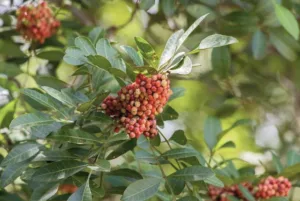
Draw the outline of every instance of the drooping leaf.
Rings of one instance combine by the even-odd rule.
[[[278,19],[281,24],[286,30],[287,31],[288,31],[297,41],[299,37],[299,26],[297,21],[294,15],[286,8],[278,4],[275,4],[275,12]]]
[[[177,46],[177,51],[180,47],[185,41],[189,36],[199,25],[206,17],[209,14],[206,14],[202,16],[197,19],[185,32],[180,38]]]
[[[179,195],[184,189],[185,186],[185,182],[182,180],[175,179],[171,177],[168,177],[166,178],[165,187],[169,193],[173,192],[175,195]],[[172,188],[172,190],[169,189]]]
[[[183,130],[177,130],[177,132],[176,130],[170,139],[171,140],[172,140],[181,145],[185,145],[187,143],[187,139],[185,135]]]
[[[15,163],[10,163],[4,170],[1,176],[1,187],[3,188],[10,184],[24,172],[28,165],[28,161],[21,161],[23,162]]]
[[[94,46],[89,38],[82,36],[78,36],[80,37],[75,38],[75,46],[79,48],[84,54],[85,56],[92,55],[96,55],[97,52],[96,51]]]
[[[200,42],[199,49],[201,49],[214,48],[228,45],[233,44],[238,42],[239,41],[235,38],[230,36],[227,36],[219,34],[214,34],[207,37]]]
[[[84,131],[77,129],[62,129],[56,133],[52,134],[53,135],[48,136],[48,138],[59,141],[76,143],[81,144],[95,144],[99,143],[99,139],[94,135]]]
[[[214,174],[214,172],[210,169],[205,167],[199,166],[191,166],[177,171],[169,176],[170,177],[181,180],[188,181],[199,181],[207,179],[213,176]]]
[[[76,105],[76,104],[71,97],[70,97],[66,94],[59,91],[50,87],[44,86],[42,87],[49,95],[58,100],[64,104],[72,107]]]
[[[5,166],[11,164],[13,164],[24,161],[32,157],[37,154],[40,150],[41,149],[39,149],[42,145],[35,143],[22,143],[24,144],[20,144],[14,147],[9,153],[3,160],[1,164],[1,166]]]
[[[184,31],[183,30],[179,30],[170,36],[167,42],[163,52],[160,58],[159,64],[159,68],[164,65],[171,60],[174,56],[177,49],[178,41],[179,43],[179,38],[183,35]]]
[[[176,7],[175,0],[163,0],[165,1],[161,1],[162,7],[162,9],[165,15],[168,17],[172,16],[175,12],[176,11]]]
[[[222,188],[224,187],[224,183],[219,179],[215,176],[211,176],[213,177],[210,177],[204,180],[204,182],[214,186]]]
[[[108,173],[108,175],[117,176],[124,177],[132,179],[139,180],[143,179],[143,177],[136,171],[131,169],[125,168],[119,168],[121,169],[117,169],[112,171]]]
[[[29,132],[30,132],[31,135],[37,138],[44,139],[52,132],[56,132],[57,131],[63,126],[62,124],[57,122],[52,122],[54,123],[49,123],[45,124],[37,125],[31,127]]]
[[[199,155],[198,151],[194,150],[196,149],[190,148],[175,148],[177,149],[172,149],[167,151],[162,154],[162,156],[167,158],[170,159],[174,159],[172,158],[176,159],[185,158],[194,156],[198,156]]]
[[[283,169],[282,163],[281,163],[280,159],[276,154],[272,153],[272,157],[273,163],[276,169],[277,173],[281,173]]]
[[[150,198],[155,195],[158,190],[160,184],[162,180],[157,178],[147,178],[149,179],[145,179],[139,180],[129,185],[126,189],[121,199],[123,201],[138,201],[136,200],[142,201],[146,200]]]
[[[89,178],[88,181],[79,188],[78,189],[78,190],[71,195],[67,201],[92,201],[92,195],[91,190],[89,184]]]
[[[248,189],[247,189],[243,186],[239,184],[240,185],[238,185],[241,192],[246,199],[250,201],[256,201],[256,200],[251,193],[250,193]]]
[[[261,30],[257,30],[253,35],[251,46],[252,48],[253,57],[257,60],[258,60],[262,59],[265,55],[266,53],[267,43],[266,39],[267,40],[265,35]]]
[[[47,184],[35,189],[32,194],[30,200],[31,201],[47,201],[51,198],[56,194],[58,190],[59,184],[53,184],[49,183],[51,184]]]
[[[62,51],[56,50],[51,50],[49,51],[43,51],[38,54],[37,53],[37,57],[51,61],[59,61],[63,58],[64,54]]]
[[[225,143],[216,149],[220,150],[218,149],[229,148],[236,148],[236,144],[232,141],[229,141]]]
[[[141,0],[140,3],[140,5],[139,5],[141,9],[146,10],[146,11],[150,9],[155,3],[155,0]]]
[[[141,54],[138,52],[133,48],[129,46],[122,46],[123,49],[131,59],[137,67],[138,66],[144,66],[144,62]]]
[[[38,154],[34,159],[34,161],[57,161],[64,160],[75,159],[77,158],[66,151],[64,151],[58,150],[60,151],[52,150],[47,150],[49,151],[44,151]]]
[[[59,161],[51,163],[40,168],[34,173],[33,178],[32,176],[33,181],[44,182],[49,182],[61,180],[71,176],[80,171],[88,165],[88,164],[74,160],[62,160],[64,161]]]
[[[122,155],[131,150],[133,150],[136,145],[136,141],[132,139],[132,140],[127,141],[121,144],[106,157],[107,161],[108,160],[114,159]]]
[[[211,59],[213,70],[216,74],[222,78],[224,78],[228,76],[231,66],[231,56],[229,51],[227,47],[216,47],[218,48],[214,48],[212,52]]]
[[[51,117],[43,113],[38,112],[36,113],[31,113],[22,115],[18,117],[11,122],[10,127],[11,129],[17,127],[35,126],[45,124],[53,123],[54,121]]]
[[[209,116],[208,116],[204,123],[204,138],[207,145],[210,149],[213,149],[217,143],[218,141],[218,136],[222,131],[221,123],[220,120],[215,117]]]

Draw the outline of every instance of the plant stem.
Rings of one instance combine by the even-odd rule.
[[[153,146],[150,144],[150,148],[152,152],[154,155],[159,167],[163,177],[166,182],[166,183],[168,186],[171,192],[173,199],[175,199],[175,196],[172,188],[163,169],[161,163],[160,163],[158,158],[155,153]]]

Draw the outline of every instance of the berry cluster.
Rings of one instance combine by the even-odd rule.
[[[17,29],[26,40],[30,40],[37,41],[42,44],[43,42],[44,44],[45,39],[51,37],[57,30],[60,25],[60,22],[56,19],[48,5],[47,2],[44,1],[36,6],[35,6],[31,4],[22,6],[17,12]]]
[[[259,182],[258,187],[254,187],[249,183],[243,183],[242,185],[251,193],[252,193],[255,198],[259,200],[262,199],[267,199],[275,197],[283,197],[288,196],[288,194],[292,186],[290,182],[287,178],[282,177],[276,178],[269,176],[269,177]],[[239,189],[238,185],[233,185],[233,186],[221,188],[216,187],[212,186],[209,186],[209,191],[208,193],[212,201],[229,201],[228,195],[229,196],[233,196],[242,200],[247,201],[247,199],[243,197],[242,193]]]
[[[114,131],[118,132],[120,128],[125,128],[128,135],[132,138],[138,138],[142,133],[147,137],[152,137],[156,136],[158,132],[156,126],[156,121],[155,116],[163,111],[163,108],[172,92],[170,89],[170,81],[166,74],[159,74],[148,77],[142,74],[138,74],[136,78],[135,82],[122,88],[118,93],[117,97],[108,96],[103,102],[101,106],[104,111],[109,115],[118,121],[118,125]]]
[[[231,200],[227,197],[229,196],[233,196],[242,200],[247,201],[247,200],[243,195],[238,186],[239,185],[235,185],[227,187],[221,188],[220,188],[212,186],[209,186],[209,194],[210,198],[214,201],[229,201]],[[253,188],[251,184],[246,182],[247,183],[240,184],[242,185],[251,192],[253,191]]]
[[[58,191],[62,193],[74,193],[78,188],[77,186],[70,184],[62,184],[64,185],[60,185]]]
[[[288,179],[283,177],[275,178],[271,176],[268,177],[260,182],[258,186],[258,190],[256,191],[255,196],[257,198],[268,199],[274,197],[281,197],[288,196],[288,194],[290,190],[292,185]]]

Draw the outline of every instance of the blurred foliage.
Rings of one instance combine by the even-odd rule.
[[[300,44],[298,39],[299,33],[300,0],[163,0],[134,2],[130,0],[49,0],[62,23],[62,27],[56,35],[49,39],[42,46],[24,41],[15,30],[15,10],[23,1],[1,1],[0,32],[0,108],[1,145],[0,154],[5,156],[15,143],[28,138],[28,133],[11,131],[7,129],[11,120],[21,114],[43,109],[44,105],[39,105],[32,99],[21,94],[20,90],[24,88],[36,88],[40,86],[48,86],[58,90],[72,85],[75,89],[85,82],[85,76],[76,77],[72,76],[77,67],[66,63],[62,60],[66,46],[73,46],[74,38],[80,35],[87,35],[95,26],[107,31],[105,36],[118,44],[133,45],[135,36],[141,36],[151,43],[159,54],[163,51],[165,42],[172,33],[181,28],[185,29],[200,16],[209,13],[207,19],[192,34],[184,44],[184,50],[191,51],[199,46],[199,42],[207,36],[214,33],[235,36],[240,42],[230,46],[199,50],[197,54],[191,55],[193,62],[197,64],[189,76],[172,75],[173,87],[185,87],[185,95],[169,103],[180,113],[179,120],[167,122],[163,130],[169,137],[177,130],[184,130],[188,141],[207,158],[210,152],[204,141],[205,123],[210,116],[219,120],[223,131],[230,128],[237,121],[243,119],[252,119],[246,124],[242,124],[229,131],[222,139],[222,144],[231,141],[236,145],[234,149],[230,147],[219,149],[214,154],[217,160],[241,158],[255,165],[258,173],[268,172],[275,173],[276,169],[272,162],[271,150],[276,152],[284,163],[289,161],[288,153],[299,153],[300,78],[299,61]],[[21,182],[16,181],[16,185],[11,186],[10,191],[19,191],[22,198],[28,196],[26,190],[20,191]],[[0,199],[6,195],[5,200],[19,200],[20,198],[0,192]],[[249,164],[239,160],[234,160],[236,167],[243,167]],[[116,83],[109,83],[113,91],[118,88]]]

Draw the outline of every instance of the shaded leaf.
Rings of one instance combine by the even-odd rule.
[[[144,66],[144,62],[141,54],[138,52],[133,48],[129,46],[122,46],[123,49],[128,55],[132,60],[136,66]],[[151,1],[146,1],[149,2]]]
[[[139,50],[148,63],[153,67],[157,67],[156,66],[158,62],[158,58],[155,51],[151,45],[144,39],[140,37],[135,37],[135,41],[137,45]]]
[[[1,187],[3,188],[10,184],[24,172],[28,165],[29,164],[28,161],[21,161],[23,162],[15,163],[10,163],[4,170],[1,176]]]
[[[35,143],[23,143],[25,144],[20,144],[14,147],[9,153],[3,160],[1,164],[1,166],[5,166],[11,164],[13,164],[24,161],[30,158],[35,155],[40,151],[39,149],[42,145]]]
[[[168,17],[172,16],[175,12],[176,11],[176,7],[175,0],[163,0],[162,2],[161,0],[162,8],[162,9],[165,15]]]
[[[18,117],[11,122],[10,127],[11,129],[17,127],[21,127],[23,128],[27,126],[37,126],[37,125],[53,123],[54,121],[51,117],[43,113],[37,112],[39,113],[31,113],[22,115]]]
[[[121,199],[123,201],[138,201],[136,200],[142,201],[146,200],[150,198],[155,195],[158,190],[160,184],[162,180],[157,178],[147,178],[149,179],[145,179],[139,180],[129,185],[124,192],[124,193]]]
[[[82,51],[85,56],[92,55],[96,55],[96,51],[94,46],[90,40],[89,38],[82,36],[78,36],[80,37],[75,38],[75,46],[79,48]]]
[[[220,120],[214,117],[210,116],[208,116],[204,123],[204,138],[207,145],[211,150],[214,148],[218,141],[218,136],[222,131],[221,123]]]
[[[132,140],[127,141],[118,146],[118,147],[109,154],[106,158],[107,160],[111,160],[116,158],[124,154],[129,151],[133,150],[136,145],[136,141],[132,139]]]
[[[150,9],[155,3],[155,0],[141,0],[139,5],[141,9],[146,10],[146,11]]]
[[[64,160],[62,161],[54,162],[44,166],[40,168],[34,173],[32,179],[34,180],[32,181],[47,182],[57,181],[59,180],[64,179],[71,176],[80,171],[88,165],[88,164],[74,160]]]
[[[75,192],[69,197],[67,201],[92,201],[92,194],[89,184],[89,178],[88,181],[84,184]]]
[[[84,54],[79,48],[75,47],[69,47],[66,49],[65,56],[63,58],[64,61],[69,64],[77,66],[77,65],[81,65],[85,63],[86,59],[85,60]]]
[[[219,179],[215,176],[211,176],[213,177],[210,177],[204,180],[204,182],[214,186],[222,188],[224,187],[224,183]]]
[[[187,143],[187,139],[185,135],[183,130],[177,130],[177,132],[176,130],[170,139],[171,140],[172,140],[181,145],[185,145]]]
[[[37,57],[51,61],[59,61],[63,58],[64,54],[62,51],[54,50],[51,50],[47,51],[43,51],[37,54]]]
[[[272,152],[272,157],[273,163],[276,169],[277,173],[281,173],[283,169],[283,167],[279,157],[273,153]]]
[[[53,122],[53,123],[44,124],[32,126],[30,129],[30,134],[37,138],[45,139],[51,132],[55,132],[59,130],[62,126],[62,124],[57,122]]]
[[[205,167],[199,166],[190,166],[192,167],[187,167],[183,169],[177,171],[168,177],[170,177],[186,181],[199,181],[207,179],[213,176],[214,174],[214,172],[210,169]]]
[[[167,151],[162,154],[162,156],[167,158],[170,159],[177,159],[190,157],[199,155],[198,151],[194,150],[196,149],[190,148],[175,148],[177,149],[172,149]]]
[[[197,198],[193,196],[186,196],[181,198],[177,201],[199,201],[198,198]]]
[[[34,190],[31,196],[30,201],[47,201],[56,194],[58,190],[59,184],[46,184]]]
[[[238,185],[241,192],[246,199],[250,201],[256,201],[256,200],[253,196],[248,190],[249,189],[247,189],[243,186],[239,184],[240,185]]]
[[[261,59],[265,56],[266,52],[267,44],[267,40],[265,35],[262,31],[258,30],[253,34],[252,41],[252,43],[251,44],[253,56],[256,60],[260,60]]]
[[[96,27],[94,28],[90,31],[88,35],[91,40],[93,43],[93,44],[97,45],[95,44],[97,43],[99,39],[103,38],[105,35],[105,30],[100,27]]]

